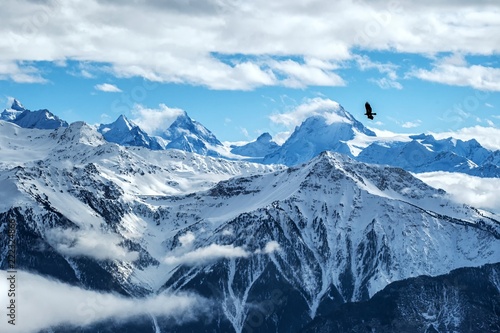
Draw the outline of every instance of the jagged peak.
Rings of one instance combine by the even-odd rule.
[[[22,103],[19,100],[15,99],[14,99],[11,106],[11,109],[18,111],[24,111],[26,110]]]

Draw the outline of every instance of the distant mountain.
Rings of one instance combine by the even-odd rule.
[[[223,149],[223,144],[217,139],[215,135],[200,123],[191,119],[185,111],[182,112],[168,128],[164,131],[159,133],[159,136],[168,142],[166,145],[166,149],[172,148],[196,153],[203,155],[216,156],[221,156],[217,149]]]
[[[339,105],[335,109],[329,110],[322,115],[318,115],[307,118],[300,126],[296,127],[294,131],[284,144],[275,151],[264,157],[264,163],[279,163],[291,166],[307,162],[324,151],[331,151],[345,154],[349,156],[353,156],[351,149],[353,148],[349,142],[359,136],[375,136],[375,133],[367,128]]]
[[[231,153],[244,156],[253,157],[263,157],[267,155],[271,154],[277,150],[279,146],[276,142],[272,141],[272,136],[267,132],[260,135],[256,140],[241,146],[236,146],[231,149]]]
[[[431,135],[420,134],[420,135],[408,136],[412,141],[375,142],[362,150],[356,158],[358,161],[396,166],[412,172],[426,172],[437,171],[460,172],[476,176],[485,177],[500,177],[500,167],[495,158],[498,153],[492,152],[484,148],[475,140],[464,141],[451,138],[437,140]]]
[[[68,123],[52,113],[49,110],[45,109],[34,111],[27,110],[19,101],[15,99],[10,109],[5,109],[0,115],[0,120],[3,120],[11,122],[25,128],[50,129],[56,129],[60,127],[68,127]]]
[[[150,136],[137,125],[128,119],[124,115],[120,115],[115,122],[108,124],[101,124],[98,128],[98,130],[108,142],[113,142],[125,146],[134,146],[145,147],[154,150],[164,149],[155,137]]]

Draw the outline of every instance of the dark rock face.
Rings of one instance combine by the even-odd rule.
[[[368,300],[364,302],[346,303],[336,307],[329,313],[316,318],[301,331],[305,333],[340,332],[469,332],[500,332],[500,293],[499,288],[500,264],[493,264],[475,268],[461,268],[437,277],[422,276],[392,283]]]

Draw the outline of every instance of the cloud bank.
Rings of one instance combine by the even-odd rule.
[[[500,206],[498,198],[500,197],[500,179],[496,178],[482,178],[460,173],[438,172],[425,173],[415,174],[415,176],[430,185],[436,188],[441,188],[450,194],[451,198],[460,203],[465,203],[475,207],[487,210],[500,214]]]
[[[18,309],[15,330],[7,322],[4,310],[0,310],[3,318],[0,322],[0,332],[12,332],[35,333],[41,330],[60,325],[66,325],[74,327],[81,327],[108,320],[123,322],[133,320],[141,316],[146,317],[164,317],[171,318],[173,322],[182,322],[196,319],[197,315],[204,313],[203,308],[207,306],[204,300],[194,295],[171,295],[163,294],[142,298],[127,298],[123,296],[107,293],[100,293],[65,284],[58,281],[23,271],[17,271],[17,289],[16,302]],[[6,271],[0,271],[0,289],[1,295],[7,295],[7,288]],[[0,306],[5,309],[5,299],[3,296]]]
[[[26,83],[45,82],[44,75],[31,64],[37,61],[49,61],[64,65],[69,59],[97,65],[102,69],[119,77],[139,76],[153,81],[200,85],[215,89],[230,89],[247,90],[270,85],[293,87],[316,86],[340,86],[346,83],[336,70],[354,57],[353,50],[370,50],[426,55],[444,53],[490,55],[500,53],[500,8],[498,2],[491,0],[468,1],[442,0],[438,1],[400,2],[354,0],[340,1],[318,0],[272,2],[263,0],[240,2],[222,0],[194,1],[145,1],[125,0],[118,3],[106,0],[72,1],[51,0],[43,1],[20,0],[7,2],[2,5],[3,23],[0,29],[0,78]],[[415,69],[414,76],[421,79],[498,91],[498,69],[485,66],[447,66],[438,64],[434,69]],[[386,64],[359,62],[360,67],[378,69],[385,77],[373,79],[378,85],[401,89],[394,67]],[[83,69],[81,74],[86,77],[94,75]]]

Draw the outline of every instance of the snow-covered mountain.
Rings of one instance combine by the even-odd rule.
[[[256,140],[240,146],[235,146],[231,149],[231,153],[243,156],[253,157],[257,158],[261,158],[274,152],[279,148],[279,145],[273,141],[272,136],[267,132],[260,135]]]
[[[154,150],[164,149],[155,137],[150,136],[137,125],[128,119],[124,115],[120,115],[115,122],[108,124],[103,124],[99,125],[98,130],[108,142],[113,142],[125,146],[132,146],[145,147]]]
[[[190,118],[184,110],[167,129],[159,134],[159,136],[167,141],[166,148],[178,149],[203,155],[214,156],[221,156],[221,152],[224,148],[223,144],[217,139],[215,135],[200,123]]]
[[[488,150],[483,147],[475,140],[464,141],[451,138],[437,140],[431,135],[420,134],[420,135],[409,136],[410,141],[374,142],[362,150],[356,158],[358,161],[396,166],[412,172],[422,172],[439,171],[460,172],[476,176],[485,177],[500,177],[500,166],[494,158],[499,152],[493,152]]]
[[[17,100],[15,98],[10,109],[5,109],[0,115],[0,120],[8,121],[16,124],[22,127],[27,128],[50,129],[55,129],[61,127],[67,127],[68,123],[52,113],[48,110],[44,109],[35,111],[28,110]]]
[[[333,151],[348,155],[353,156],[357,148],[355,144],[357,138],[365,136],[375,136],[375,133],[368,129],[340,106],[337,103],[337,107],[332,109],[325,113],[307,118],[300,126],[296,127],[291,136],[286,140],[284,144],[275,151],[264,158],[264,163],[279,163],[291,166],[306,162],[310,160],[324,151]]]
[[[295,332],[320,316],[345,303],[368,300],[394,282],[423,275],[437,276],[458,268],[500,262],[500,224],[498,216],[450,201],[444,192],[430,187],[402,169],[361,163],[341,154],[327,152],[298,167],[288,168],[208,157],[173,149],[156,151],[141,147],[126,147],[109,143],[93,127],[81,122],[51,131],[22,128],[0,120],[0,188],[0,229],[14,218],[18,223],[18,270],[42,274],[83,289],[119,294],[131,301],[146,296],[196,294],[210,302],[211,315],[190,313],[196,320],[172,328],[172,320],[152,312],[145,316],[117,322],[112,319],[87,322],[85,330],[207,332]],[[70,332],[74,327],[61,325],[54,332]],[[1,238],[0,252],[6,252],[7,239]],[[2,255],[0,266],[4,270],[7,264]],[[459,313],[460,319],[466,322],[468,317]],[[458,299],[465,309],[467,300]]]

